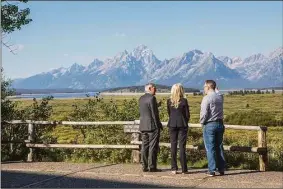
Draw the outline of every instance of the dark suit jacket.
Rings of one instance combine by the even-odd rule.
[[[172,106],[171,99],[168,99],[167,102],[167,109],[169,117],[168,126],[171,127],[188,127],[188,123],[190,118],[190,114],[189,107],[187,99],[183,98],[182,98],[178,107],[179,108],[174,108],[176,107]]]
[[[159,117],[159,113],[157,103],[156,97],[155,96],[148,93],[147,93],[140,97],[139,102],[140,120],[139,130],[142,131],[152,131],[158,128],[162,128],[162,124]]]

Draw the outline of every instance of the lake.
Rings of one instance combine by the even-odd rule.
[[[8,97],[11,99],[34,99],[32,98],[40,99],[44,97],[51,96],[52,96],[57,99],[74,98],[85,98],[88,96],[86,95],[93,96],[97,96],[98,94],[98,92],[88,92],[84,93],[58,93],[40,94],[24,94],[12,96]]]

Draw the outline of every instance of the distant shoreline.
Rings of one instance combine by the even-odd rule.
[[[35,98],[38,99],[49,96],[53,96],[55,100],[56,99],[86,99],[89,97],[102,96],[100,97],[107,96],[140,96],[144,94],[144,92],[98,92],[88,92],[84,93],[57,93],[37,94],[31,94],[15,95],[6,97],[9,99],[16,100],[27,100]],[[170,94],[170,92],[157,92],[157,96],[169,96]],[[224,94],[228,94],[229,91],[236,91],[234,90],[219,90]],[[283,90],[274,90],[276,94],[280,93],[283,93]],[[184,94],[188,95],[192,95],[195,93],[193,92],[187,92]],[[267,91],[265,90],[260,90],[263,91]],[[272,91],[270,90],[269,90],[270,92]],[[199,91],[202,92],[204,91]]]

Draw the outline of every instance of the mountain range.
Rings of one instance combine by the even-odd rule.
[[[231,58],[226,56],[215,57],[211,52],[203,52],[197,49],[188,51],[180,56],[171,59],[159,60],[147,46],[141,44],[131,52],[123,51],[114,56],[103,61],[95,58],[89,65],[85,66],[75,63],[71,66],[67,68],[63,67],[46,72],[40,73],[27,78],[15,79],[12,84],[14,88],[37,89],[71,88],[74,89],[105,89],[109,88],[130,86],[137,85],[142,85],[148,82],[153,82],[164,85],[170,85],[181,82],[185,87],[202,88],[205,79],[214,79],[220,88],[225,89],[255,87],[277,87],[282,86],[283,58],[283,48],[281,47],[275,50],[266,56],[262,54],[255,54],[243,59],[236,57]]]

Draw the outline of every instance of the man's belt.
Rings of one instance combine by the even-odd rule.
[[[216,119],[218,120],[214,120],[206,122],[205,124],[213,122],[222,123],[223,123],[223,119]]]

